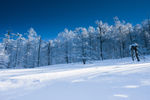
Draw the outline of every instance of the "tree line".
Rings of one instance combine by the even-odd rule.
[[[150,54],[150,20],[148,19],[147,19],[143,21],[139,24],[133,26],[131,23],[128,23],[124,21],[120,21],[118,17],[114,17],[114,24],[110,25],[101,21],[96,21],[96,27],[90,26],[88,28],[82,27],[75,28],[74,30],[64,29],[64,31],[60,32],[56,38],[52,40],[47,41],[43,40],[42,39],[36,32],[32,27],[28,31],[28,35],[26,36],[22,34],[16,33],[11,33],[9,32],[5,34],[5,36],[0,44],[0,68],[30,68],[49,65],[56,64],[81,62],[85,64],[89,61],[98,60],[111,59],[122,58],[130,56],[130,54],[129,45],[133,43],[138,43],[140,48],[139,50],[140,54]]]

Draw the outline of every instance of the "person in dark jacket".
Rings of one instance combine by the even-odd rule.
[[[134,62],[134,57],[136,57],[137,61],[140,61],[138,51],[138,44],[136,43],[134,43],[130,45],[130,47],[132,59]]]

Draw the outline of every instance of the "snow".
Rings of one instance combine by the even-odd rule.
[[[149,100],[150,98],[149,91],[150,93],[150,59],[149,61],[150,56],[147,56],[145,60],[140,62],[132,62],[130,58],[119,59],[99,61],[90,62],[84,65],[80,63],[70,64],[61,64],[41,67],[29,69],[0,69],[0,100]]]
[[[123,98],[127,98],[128,96],[127,95],[119,94],[115,94],[114,96]]]
[[[128,85],[123,87],[127,88],[138,88],[140,86],[136,85]]]

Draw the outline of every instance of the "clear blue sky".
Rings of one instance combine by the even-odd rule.
[[[150,15],[150,0],[0,0],[0,33],[5,33],[9,28],[13,32],[25,33],[31,27],[33,27],[44,39],[53,38],[57,36],[57,33],[63,31],[64,28],[74,29],[75,27],[79,27],[81,26],[86,27],[91,26],[89,25],[95,26],[95,21],[98,20],[102,20],[111,24],[113,23],[113,17],[117,16],[122,20],[124,20],[132,23],[133,24],[139,23]]]

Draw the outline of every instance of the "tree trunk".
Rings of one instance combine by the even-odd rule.
[[[48,65],[51,65],[51,43],[49,41],[48,46]]]
[[[66,47],[65,50],[65,58],[67,65],[69,63],[68,50],[68,42],[69,41],[65,42]]]
[[[85,51],[84,40],[82,36],[82,60],[83,64],[86,64],[86,55]]]
[[[18,40],[17,42],[16,52],[15,59],[15,68],[17,66],[18,60],[18,47],[19,49],[18,44]]]
[[[100,52],[101,60],[103,60],[103,42],[100,36]]]
[[[38,55],[38,60],[37,65],[39,68],[40,64],[40,57],[41,45],[41,38],[40,37],[39,42]]]
[[[99,25],[99,33],[100,45],[100,55],[102,61],[103,59],[103,46],[102,33],[102,29]]]
[[[27,68],[28,60],[28,56],[30,45],[29,40],[28,40],[26,49],[25,58],[24,57],[25,61],[23,62],[25,62],[24,67]]]

